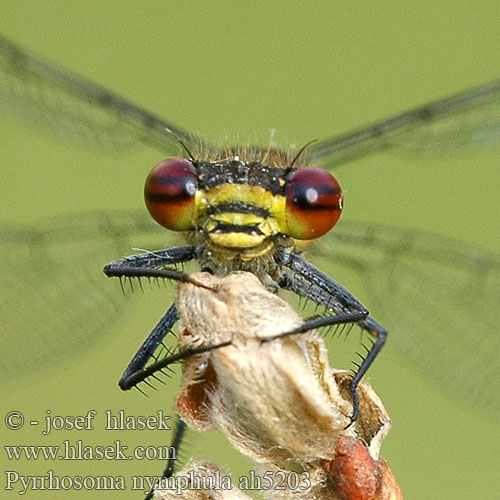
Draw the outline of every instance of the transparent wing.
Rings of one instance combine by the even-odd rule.
[[[410,359],[420,367],[422,372],[430,376],[448,390],[480,408],[496,412],[500,411],[500,337],[496,312],[500,298],[500,258],[450,239],[428,233],[396,227],[365,223],[349,223],[344,221],[310,251],[311,260],[334,277],[342,272],[341,265],[358,276],[342,276],[342,283],[349,288],[349,280],[364,283],[366,290],[365,306],[389,329],[389,345],[396,347],[406,359]]]
[[[102,271],[104,265],[112,260],[138,252],[132,249],[138,245],[148,250],[165,248],[167,233],[152,222],[148,214],[141,212],[120,212],[85,213],[75,217],[64,217],[52,220],[35,228],[25,228],[0,226],[0,288],[0,356],[3,376],[9,377],[33,370],[44,364],[59,362],[96,343],[110,327],[113,320],[129,303],[130,293],[122,294],[116,282],[105,277]],[[168,245],[183,244],[180,240],[175,242],[175,236],[169,235]]]
[[[191,146],[202,147],[202,141],[173,124],[160,119],[101,87],[83,78],[29,53],[0,35],[0,110],[5,114],[12,114],[32,124],[47,128],[60,135],[77,143],[103,149],[121,149],[140,143],[150,145],[167,154],[176,154],[179,150],[178,137]]]
[[[473,88],[459,94],[440,100],[373,124],[338,136],[331,137],[311,145],[308,151],[318,163],[330,168],[334,168],[363,156],[384,151],[391,151],[418,155],[457,154],[467,148],[482,148],[500,144],[500,79],[496,81]]]

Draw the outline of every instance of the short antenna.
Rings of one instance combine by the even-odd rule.
[[[170,129],[166,128],[167,132],[168,132],[174,136],[177,141],[182,147],[187,154],[190,160],[194,162],[195,161],[196,161],[190,150],[188,148],[186,144],[183,139],[182,139]]]
[[[316,142],[317,142],[317,139],[314,139],[305,144],[298,152],[286,170],[286,173],[288,173],[292,170],[294,165],[299,158],[306,149],[311,145]]]

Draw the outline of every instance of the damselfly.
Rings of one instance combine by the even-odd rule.
[[[249,269],[269,285],[286,288],[312,299],[338,315],[345,314],[377,339],[353,381],[353,389],[383,343],[385,328],[371,318],[351,294],[299,256],[300,242],[327,232],[339,216],[341,193],[335,180],[323,170],[301,168],[318,164],[330,170],[369,154],[393,150],[424,151],[447,148],[454,152],[465,146],[486,146],[497,141],[499,125],[500,82],[493,82],[366,127],[312,144],[300,155],[273,147],[212,147],[196,137],[93,84],[28,53],[3,38],[0,42],[0,96],[3,107],[33,121],[40,121],[61,134],[105,147],[121,147],[134,142],[150,146],[179,159],[160,163],[174,174],[176,210],[187,204],[187,212],[177,212],[171,221],[163,221],[169,228],[192,231],[192,244],[178,251],[164,250],[121,262],[127,266],[145,263],[153,268],[198,258],[204,268],[223,274],[232,269]],[[498,297],[499,258],[451,240],[415,230],[341,221],[336,229],[315,241],[307,258],[322,266],[328,261],[347,266],[358,272],[372,294],[369,307],[394,333],[392,342],[454,392],[484,408],[498,409],[497,351],[500,343],[493,316]],[[152,249],[164,246],[164,234],[141,212],[82,214],[33,228],[3,228],[0,234],[3,260],[1,275],[3,295],[2,334],[3,367],[7,374],[51,359],[54,344],[73,350],[96,338],[110,322],[111,315],[124,301],[99,275],[98,269],[107,261],[129,252],[132,245]],[[171,308],[154,331],[149,351],[134,359],[131,372],[143,366],[178,315]],[[168,248],[181,239],[170,233]],[[326,178],[328,186],[325,195],[319,186]]]

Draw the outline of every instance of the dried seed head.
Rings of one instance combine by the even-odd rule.
[[[381,444],[390,429],[391,421],[380,400],[368,383],[363,381],[358,387],[360,417],[352,425],[349,417],[352,412],[349,387],[352,372],[330,369],[324,340],[313,331],[262,343],[261,338],[292,330],[303,323],[302,318],[283,300],[266,289],[254,275],[246,272],[235,272],[222,278],[205,273],[195,273],[193,278],[211,288],[201,288],[189,283],[178,284],[176,303],[181,316],[180,347],[206,346],[231,341],[229,345],[188,358],[184,363],[181,390],[176,402],[178,412],[189,425],[200,430],[221,429],[236,448],[257,463],[261,474],[271,471],[291,476],[298,471],[306,472],[311,479],[311,488],[304,490],[299,488],[271,489],[263,492],[268,499],[328,500],[400,500],[400,491],[388,466],[379,456]]]
[[[181,330],[179,340],[181,348],[219,343],[232,339],[231,345],[192,357],[185,361],[181,390],[177,400],[177,409],[188,424],[200,430],[221,429],[235,447],[255,461],[277,463],[290,459],[305,463],[333,459],[340,434],[353,435],[358,432],[368,445],[382,428],[385,434],[391,424],[378,399],[376,410],[365,396],[369,389],[360,390],[363,417],[353,426],[349,426],[352,407],[348,397],[343,397],[347,375],[338,373],[339,383],[328,363],[327,352],[323,339],[314,332],[287,337],[262,344],[259,338],[288,331],[303,323],[303,319],[285,301],[267,290],[254,275],[244,272],[235,272],[221,279],[206,273],[196,273],[192,277],[218,291],[197,287],[188,283],[180,284],[177,289],[177,304],[181,317]],[[373,454],[378,453],[380,438]],[[364,414],[374,418],[365,419]]]
[[[252,500],[229,481],[229,477],[222,472],[215,464],[207,461],[191,464],[174,477],[170,478],[170,485],[166,479],[160,487],[155,490],[154,497],[155,500],[176,500],[180,498],[186,500]]]
[[[182,320],[179,342],[182,347],[212,344],[232,339],[232,345],[188,359],[185,363],[181,391],[177,401],[177,409],[188,424],[199,429],[217,428],[223,431],[235,447],[255,461],[276,463],[298,457],[305,462],[332,458],[339,433],[350,423],[351,404],[341,396],[328,364],[327,353],[323,340],[314,332],[292,336],[262,344],[260,338],[292,329],[302,323],[301,317],[284,301],[264,288],[253,274],[238,272],[221,279],[201,273],[193,275],[195,279],[218,289],[217,293],[187,284],[178,287],[177,302]]]

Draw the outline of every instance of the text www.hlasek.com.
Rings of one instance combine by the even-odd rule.
[[[74,442],[67,440],[62,442],[62,446],[57,445],[49,446],[36,445],[26,446],[4,446],[8,460],[36,460],[40,459],[45,460],[130,460],[167,460],[175,458],[175,449],[169,446],[138,446],[127,452],[128,446],[121,444],[119,440],[114,441],[113,445],[103,446],[92,446],[84,445],[82,439]]]
[[[38,445],[4,446],[5,451],[8,459],[13,461],[24,460],[42,460],[46,461],[65,460],[156,460],[166,461],[177,458],[175,448],[167,446],[138,446],[128,451],[128,446],[122,445],[118,439],[112,445],[104,446],[87,446],[80,440],[73,443],[67,440],[60,445],[46,446]],[[60,477],[50,469],[45,476],[24,476],[15,471],[4,471],[6,480],[5,490],[20,488],[17,494],[22,495],[31,490],[78,490],[82,489],[91,490],[126,490],[126,482],[124,477],[102,476],[66,476]],[[158,478],[136,476],[132,478],[132,490],[148,491],[155,483]]]

